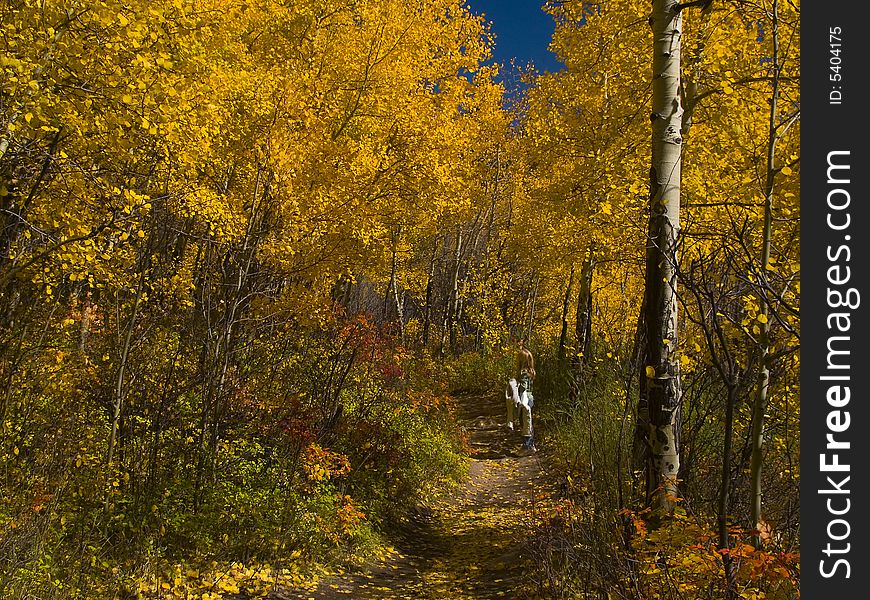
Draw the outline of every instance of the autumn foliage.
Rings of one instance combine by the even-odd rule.
[[[582,574],[595,572],[592,590],[643,589],[643,597],[779,597],[796,588],[799,385],[799,4],[724,2],[684,12],[684,149],[678,341],[673,340],[683,380],[680,491],[690,508],[650,525],[636,459],[635,402],[647,382],[640,335],[649,186],[649,1],[548,2],[557,27],[551,46],[566,68],[554,73],[524,73],[524,92],[504,89],[487,21],[461,0],[9,0],[0,8],[0,588],[16,599],[29,593],[47,598],[256,593],[305,580],[302,562],[330,562],[349,548],[370,546],[414,505],[462,477],[464,448],[451,394],[497,388],[512,368],[512,341],[523,337],[539,358],[540,422],[553,452],[552,476],[567,480],[562,513],[542,516],[538,540],[583,540],[621,566],[596,570],[587,553],[540,552],[541,591],[570,596]],[[764,514],[755,523],[752,493],[764,489]],[[721,495],[723,447],[728,447],[727,491]],[[598,516],[592,520],[576,486],[582,486]]]

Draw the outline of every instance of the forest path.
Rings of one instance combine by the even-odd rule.
[[[533,532],[534,514],[551,495],[545,479],[539,454],[520,456],[520,436],[507,430],[503,396],[494,394],[458,397],[460,423],[466,430],[472,450],[469,459],[469,476],[462,486],[448,496],[421,508],[418,517],[400,531],[394,543],[396,551],[364,571],[322,578],[309,590],[283,590],[274,597],[285,599],[453,599],[520,598],[522,574],[527,557],[524,552],[525,542]]]

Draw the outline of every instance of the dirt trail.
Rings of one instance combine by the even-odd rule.
[[[468,433],[472,449],[467,482],[450,497],[423,508],[418,518],[402,532],[395,544],[395,552],[366,572],[352,573],[323,578],[312,590],[286,590],[277,596],[288,599],[454,599],[519,598],[524,562],[524,541],[530,534],[535,507],[551,495],[546,490],[539,454],[519,457],[520,437],[505,429],[504,401],[499,397],[468,396],[459,399],[460,421]]]

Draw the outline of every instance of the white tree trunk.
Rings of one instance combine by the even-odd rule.
[[[759,280],[759,301],[761,321],[759,339],[759,369],[755,400],[752,413],[752,449],[750,463],[750,491],[751,527],[759,528],[762,517],[762,475],[765,416],[768,400],[770,372],[770,301],[767,295],[767,274],[770,263],[772,228],[772,207],[776,169],[775,165],[776,149],[778,137],[778,101],[780,81],[780,63],[778,31],[778,1],[774,0],[772,8],[772,26],[771,37],[773,49],[773,77],[769,116],[769,134],[767,148],[766,171],[762,251]],[[759,546],[761,542],[759,535],[754,535],[754,545]]]
[[[652,128],[652,166],[650,172],[650,206],[646,282],[647,367],[650,426],[648,440],[651,458],[648,482],[655,491],[654,505],[670,509],[677,490],[679,428],[680,380],[676,357],[677,341],[677,242],[679,224],[682,136],[681,127],[683,111],[680,94],[680,59],[682,20],[675,0],[654,0],[651,21],[653,33]]]

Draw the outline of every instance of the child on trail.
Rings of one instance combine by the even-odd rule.
[[[532,411],[534,400],[532,392],[533,381],[535,377],[534,359],[530,351],[521,343],[517,356],[517,374],[516,378],[521,427],[520,432],[523,438],[523,453],[533,453],[537,451],[533,440]]]

